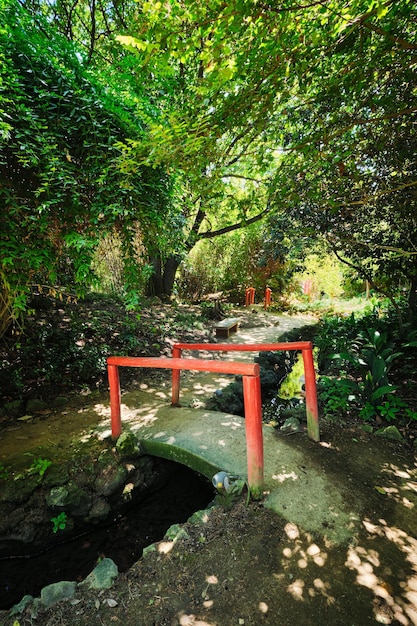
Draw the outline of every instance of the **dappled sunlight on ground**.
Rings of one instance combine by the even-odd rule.
[[[195,615],[191,614],[189,615],[183,614],[179,616],[179,626],[216,626],[216,624],[214,623],[201,620],[195,617]]]
[[[283,543],[281,562],[282,572],[273,575],[279,580],[284,581],[290,570],[290,577],[294,576],[292,572],[300,570],[300,574],[304,571],[306,572],[312,566],[322,568],[326,565],[328,554],[327,549],[321,548],[309,533],[302,533],[296,524],[289,522],[284,526],[284,531],[288,541]],[[305,601],[320,595],[324,597],[329,606],[335,602],[335,598],[331,595],[331,583],[322,579],[323,577],[314,577],[310,583],[300,576],[287,585],[286,590],[296,601]]]
[[[291,479],[292,480],[296,480],[299,478],[297,474],[294,471],[288,472],[283,471],[282,473],[272,475],[273,480],[279,482],[277,483],[282,483],[287,480]]]
[[[180,404],[193,406],[193,399],[200,398],[206,401],[210,398],[219,390],[223,389],[236,379],[234,375],[220,375],[204,372],[193,373],[195,372],[182,372],[180,386]],[[236,357],[232,360],[238,360]]]
[[[244,425],[244,421],[237,421],[236,419],[232,419],[224,422],[221,422],[221,426],[227,427],[228,429],[233,430],[243,429]]]
[[[147,404],[139,406],[139,408],[133,408],[127,404],[121,403],[121,416],[122,424],[129,424],[129,431],[136,432],[141,429],[148,427],[158,420],[158,411],[163,405],[152,403],[152,405]],[[105,418],[106,422],[98,424],[97,432],[101,440],[111,436],[110,406],[106,404],[95,404],[94,410],[100,418]]]
[[[417,625],[417,540],[401,529],[388,525],[384,519],[380,519],[375,524],[367,517],[363,522],[369,539],[374,539],[375,547],[351,546],[348,551],[346,565],[350,569],[356,572],[356,583],[369,589],[374,594],[373,609],[376,621],[385,624],[398,623],[404,626]],[[404,556],[404,567],[393,571],[387,558],[387,546],[381,546],[381,542],[392,542],[393,562],[398,562],[398,555],[394,553],[399,550]],[[385,561],[381,561],[380,554],[383,550]]]
[[[403,469],[392,463],[384,463],[381,469],[382,477],[381,484],[376,488],[380,493],[385,494],[404,506],[411,509],[416,507],[417,503],[417,468],[411,469],[412,468]],[[384,480],[385,475],[386,481]]]

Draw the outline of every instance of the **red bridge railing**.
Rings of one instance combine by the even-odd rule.
[[[261,399],[260,374],[259,364],[197,359],[113,356],[107,359],[108,375],[109,380],[112,436],[116,438],[122,433],[121,410],[121,399],[120,384],[118,368],[121,366],[172,369],[173,380],[177,381],[174,395],[174,385],[173,389],[173,405],[179,405],[179,382],[181,370],[190,370],[242,375],[244,396],[248,483],[251,493],[255,496],[260,496],[262,492],[264,473],[264,466]]]
[[[308,436],[315,442],[320,441],[317,395],[316,381],[313,354],[313,344],[309,341],[300,341],[298,342],[272,343],[268,344],[263,343],[259,344],[222,344],[218,343],[212,344],[200,344],[178,343],[174,344],[172,353],[174,358],[181,358],[183,350],[228,352],[235,351],[247,352],[256,351],[301,351],[304,365],[307,424]],[[172,375],[172,404],[176,406],[179,402],[180,374],[180,370],[173,370]]]
[[[121,410],[121,396],[119,374],[118,370],[119,366],[172,369],[172,404],[175,406],[179,404],[181,370],[189,370],[241,375],[243,382],[248,479],[248,484],[252,494],[259,496],[262,492],[264,472],[264,463],[260,374],[260,366],[254,363],[188,358],[181,358],[182,350],[200,350],[225,352],[236,351],[272,351],[293,350],[302,352],[305,376],[306,407],[308,436],[315,441],[320,440],[315,372],[311,342],[291,342],[287,343],[259,344],[196,344],[178,343],[173,346],[173,358],[112,356],[107,359],[110,396],[112,438],[116,438],[122,433]]]

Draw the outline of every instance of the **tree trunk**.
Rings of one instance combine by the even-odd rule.
[[[411,277],[411,281],[410,286],[408,297],[408,308],[407,315],[408,321],[414,328],[417,324],[417,275]]]
[[[181,261],[180,257],[175,255],[170,255],[163,264],[161,257],[158,253],[151,260],[154,271],[150,279],[148,290],[148,295],[156,296],[162,300],[169,300],[172,294],[176,273]]]
[[[163,286],[164,294],[168,297],[172,296],[173,287],[175,282],[176,273],[181,262],[180,257],[171,254],[165,262],[163,272]]]

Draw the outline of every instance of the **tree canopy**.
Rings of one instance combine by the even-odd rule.
[[[310,241],[321,239],[345,262],[380,289],[392,296],[392,286],[403,280],[409,289],[410,310],[416,310],[417,269],[416,228],[416,7],[412,0],[329,0],[265,2],[258,0],[219,0],[111,1],[47,3],[40,0],[32,6],[31,17],[22,9],[12,21],[10,10],[2,34],[2,101],[3,162],[22,181],[19,188],[2,184],[12,199],[6,230],[25,222],[29,233],[48,232],[44,255],[52,258],[63,242],[85,254],[98,231],[140,223],[155,276],[155,291],[169,294],[179,262],[198,240],[213,238],[265,219],[269,248],[282,240],[284,230]],[[42,263],[35,261],[26,266],[32,274]],[[28,193],[34,208],[27,213]],[[7,236],[10,246],[18,231]],[[71,43],[55,34],[56,29]]]
[[[131,35],[118,38],[136,56],[143,71],[176,78],[176,97],[150,126],[147,147],[136,145],[138,162],[176,164],[216,199],[222,190],[230,195],[230,179],[244,179],[246,193],[252,180],[254,196],[262,197],[263,208],[244,215],[268,214],[273,225],[276,214],[281,214],[307,235],[324,237],[335,252],[381,289],[388,289],[387,277],[402,276],[410,285],[411,301],[417,287],[416,206],[415,122],[416,118],[416,3],[370,0],[265,3],[242,0],[197,2],[173,0],[169,2],[143,2]],[[220,231],[217,224],[213,229],[209,223],[200,223],[199,237],[208,237]]]

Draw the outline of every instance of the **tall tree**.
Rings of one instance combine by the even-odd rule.
[[[129,146],[140,163],[168,163],[186,173],[199,204],[191,231],[195,238],[211,236],[242,224],[233,212],[225,212],[226,223],[220,224],[216,203],[214,220],[208,207],[211,199],[233,195],[229,175],[257,179],[258,188],[264,189],[262,210],[246,212],[245,218],[264,216],[275,210],[294,217],[301,228],[323,234],[339,256],[350,257],[357,269],[381,287],[394,267],[408,280],[410,309],[415,299],[415,199],[416,177],[414,153],[416,102],[416,76],[415,3],[410,0],[361,0],[297,3],[286,1],[276,4],[243,0],[196,2],[192,0],[170,0],[164,3],[140,2],[136,27],[132,24],[132,36],[121,36],[120,41],[135,53],[144,73],[169,76],[175,89],[168,109],[161,108],[157,117],[148,120],[150,145],[140,143]]]

